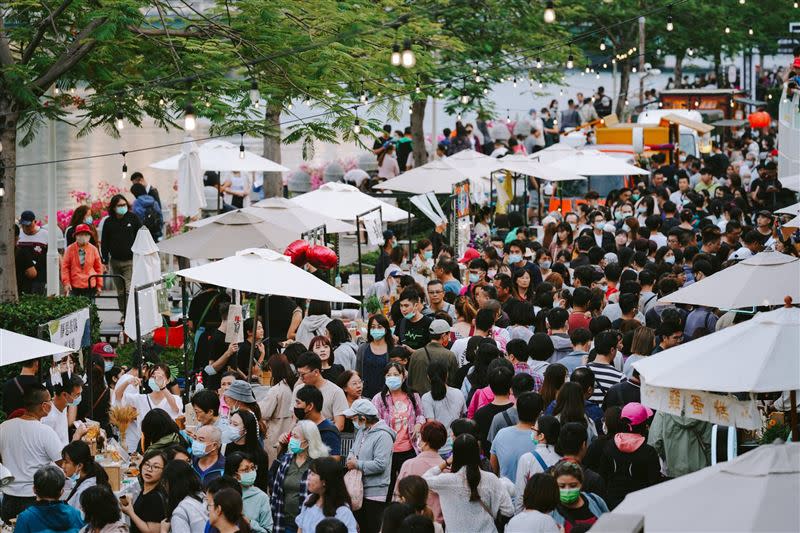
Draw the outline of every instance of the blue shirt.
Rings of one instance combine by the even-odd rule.
[[[338,456],[341,455],[341,438],[337,427],[329,419],[324,419],[318,426],[320,433],[321,439],[325,445],[329,447],[330,451],[330,455],[334,455]]]
[[[454,279],[448,281],[443,284],[443,288],[445,292],[450,292],[459,295],[463,287],[459,281]]]
[[[296,525],[304,532],[315,532],[317,524],[325,518],[321,507],[314,505],[310,507],[303,505],[300,514],[296,519]],[[335,518],[342,522],[347,528],[348,533],[358,533],[358,527],[352,512],[348,507],[343,505],[336,510]]]
[[[532,439],[532,430],[522,430],[513,425],[502,429],[498,431],[492,442],[491,449],[491,453],[497,456],[499,467],[500,476],[508,479],[514,482],[516,479],[516,475],[518,460],[524,453],[533,452],[536,447]]]

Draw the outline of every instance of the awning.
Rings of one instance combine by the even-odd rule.
[[[698,122],[676,114],[667,114],[662,117],[659,124],[661,126],[667,126],[673,124],[677,124],[694,130],[701,134],[709,133],[713,130],[713,126],[704,123]]]
[[[745,98],[734,98],[734,102],[746,105],[755,106],[765,106],[768,102],[763,101]]]
[[[4,329],[0,329],[0,366],[2,366],[34,359],[42,357],[69,353],[75,351],[74,349],[56,344],[36,338],[24,335]]]
[[[719,120],[711,123],[712,126],[719,127],[741,127],[749,123],[747,120],[739,119],[725,119]]]

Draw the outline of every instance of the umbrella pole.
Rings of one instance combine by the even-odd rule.
[[[269,308],[270,299],[270,295],[265,295],[265,312],[263,317],[264,325],[264,341],[267,352],[267,360],[271,356],[270,349],[271,345],[270,336],[270,332],[268,319],[270,311]]]
[[[137,339],[136,340],[136,345],[137,349],[136,354],[136,361],[135,365],[141,367],[142,355],[141,327],[140,322],[139,299],[139,291],[137,286],[133,290],[134,295],[135,313],[135,327]]]
[[[797,428],[798,424],[797,403],[797,395],[796,390],[790,390],[790,409],[791,407],[790,419],[792,439],[795,442],[800,442],[800,433]]]
[[[190,347],[190,332],[188,326],[188,294],[186,278],[182,277],[181,280],[181,298],[182,316],[184,337],[183,341],[184,349],[183,357],[185,382],[184,387],[184,398],[187,403],[189,398],[190,380],[188,366],[188,355]]]
[[[250,384],[254,357],[255,346],[256,342],[255,333],[257,329],[258,316],[258,312],[260,301],[260,294],[256,294],[255,307],[255,318],[253,324],[253,337],[250,348],[250,353],[248,369],[247,376],[247,380]]]
[[[364,300],[363,281],[362,252],[360,238],[360,217],[356,217],[356,230],[357,248],[358,264],[359,286],[359,292],[362,305]]]
[[[413,253],[412,252],[412,233],[411,218],[410,207],[409,209],[407,219],[407,226],[408,248],[408,257],[412,257]]]

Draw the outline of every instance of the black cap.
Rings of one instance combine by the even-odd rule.
[[[19,221],[20,225],[25,226],[32,224],[36,219],[35,215],[31,210],[27,210],[22,212],[20,216]]]
[[[391,230],[385,230],[383,233],[383,237],[384,241],[388,241],[390,239],[395,237],[395,235],[393,231]]]

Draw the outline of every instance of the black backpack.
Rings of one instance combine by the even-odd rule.
[[[160,238],[162,234],[163,218],[161,214],[157,211],[154,206],[147,206],[145,209],[142,219],[143,224],[150,232],[153,238],[156,239]]]

